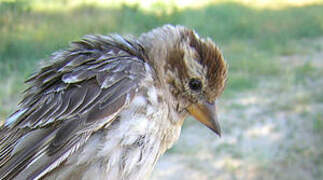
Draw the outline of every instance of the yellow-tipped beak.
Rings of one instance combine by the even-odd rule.
[[[190,105],[187,109],[190,114],[197,120],[204,124],[205,125],[213,131],[220,136],[221,136],[221,129],[219,123],[217,119],[216,111],[216,107],[214,103],[210,104],[211,103],[205,103],[203,104],[194,104]]]

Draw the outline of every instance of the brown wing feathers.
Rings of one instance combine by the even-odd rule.
[[[33,160],[41,161],[38,166],[34,168],[33,172],[26,172],[29,177],[36,177],[43,171],[51,167],[64,154],[74,150],[84,142],[91,133],[114,119],[113,115],[125,106],[134,95],[135,89],[144,75],[144,53],[140,44],[134,40],[130,39],[125,39],[117,35],[112,36],[87,36],[82,40],[78,42],[74,42],[69,50],[56,53],[52,58],[55,61],[50,65],[41,69],[40,72],[34,75],[26,81],[31,87],[25,91],[24,99],[20,102],[20,109],[10,117],[0,131],[0,179],[10,179],[14,177],[25,168]],[[17,149],[21,143],[27,144],[24,149]],[[34,133],[39,133],[41,137],[33,136]],[[112,117],[107,120],[106,117]]]

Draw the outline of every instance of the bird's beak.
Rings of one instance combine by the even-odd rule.
[[[205,125],[213,131],[220,136],[221,136],[221,131],[219,123],[217,119],[216,108],[215,103],[209,104],[211,103],[205,103],[201,104],[193,104],[188,107],[187,108],[188,112],[197,120],[204,124]]]

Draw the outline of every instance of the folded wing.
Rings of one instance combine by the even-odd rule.
[[[36,179],[40,178],[63,162],[67,157],[85,143],[90,135],[99,129],[112,123],[117,117],[119,112],[129,104],[134,96],[144,76],[144,53],[140,43],[133,39],[125,39],[117,35],[111,36],[86,36],[82,41],[72,43],[69,50],[56,53],[52,58],[54,62],[50,65],[45,67],[26,81],[30,86],[25,92],[24,98],[20,104],[20,109],[9,117],[0,131],[0,179],[10,179],[22,177],[29,179]]]

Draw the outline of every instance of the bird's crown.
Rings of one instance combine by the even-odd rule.
[[[194,97],[193,99],[198,100],[202,95],[208,101],[213,101],[223,92],[227,76],[227,66],[219,49],[210,38],[205,39],[200,37],[192,30],[182,26],[165,25],[165,26],[155,29],[142,35],[140,38],[148,44],[151,53],[150,54],[154,60],[155,64],[159,64],[158,67],[163,66],[163,73],[167,74],[166,79],[174,88],[174,94],[184,92],[183,94]]]

